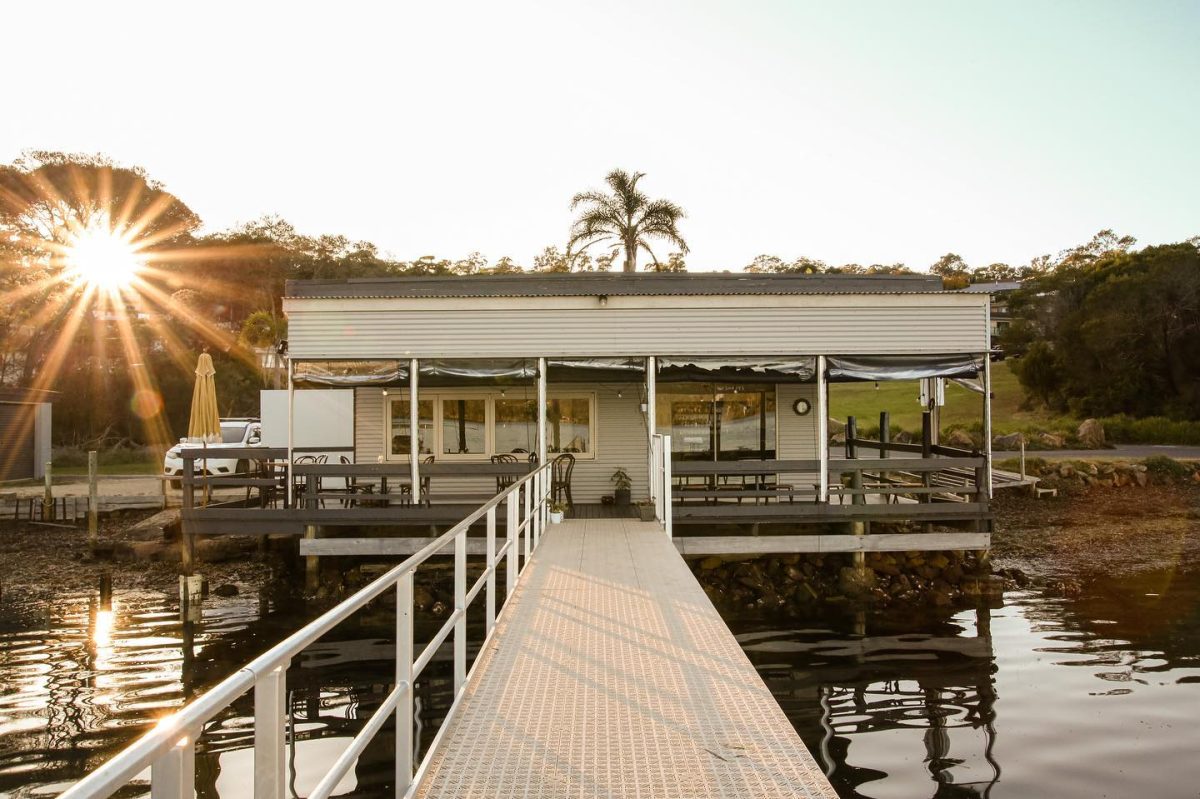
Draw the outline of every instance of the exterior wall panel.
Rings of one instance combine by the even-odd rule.
[[[819,409],[816,383],[800,384],[779,384],[776,389],[777,434],[779,459],[815,460],[819,458],[817,427]],[[792,484],[797,490],[810,491],[820,476],[814,472],[781,474],[779,478],[780,482]],[[797,415],[792,408],[795,401],[802,398],[808,400],[811,406],[810,412],[803,416]]]
[[[559,387],[563,393],[595,393],[597,410],[595,456],[591,459],[577,459],[572,478],[572,491],[575,502],[598,503],[601,496],[613,493],[612,474],[617,467],[623,467],[632,477],[634,500],[648,494],[647,463],[648,459],[646,422],[640,410],[641,382],[635,381],[627,384],[586,384],[576,383],[560,386],[551,383],[548,388],[551,398]],[[382,388],[358,388],[355,393],[356,441],[355,461],[364,463],[375,462],[384,452],[386,419]],[[438,478],[439,485],[431,484],[432,493],[451,492],[486,493],[495,489],[493,478]]]
[[[653,307],[565,308],[532,300],[506,306],[480,301],[455,308],[422,309],[418,304],[390,308],[382,301],[287,300],[290,354],[297,358],[519,357],[574,357],[594,355],[634,355],[700,354],[707,355],[977,353],[987,351],[986,299],[967,295],[872,295],[851,297],[762,297],[759,304],[692,306],[664,302]]]

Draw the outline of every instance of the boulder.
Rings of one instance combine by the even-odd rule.
[[[827,421],[827,428],[830,434],[844,433],[846,425],[845,422],[830,417]]]
[[[892,438],[893,442],[907,444],[915,442],[916,438],[913,434],[907,431],[900,431]]]
[[[1001,450],[1019,450],[1022,444],[1026,443],[1026,438],[1021,432],[995,437],[993,443],[994,449]]]
[[[1077,437],[1084,448],[1091,449],[1100,449],[1105,447],[1105,432],[1102,424],[1098,419],[1088,419],[1081,423],[1077,431]]]
[[[955,429],[950,432],[942,443],[949,447],[969,450],[974,448],[974,442],[970,436],[966,431],[959,429]]]
[[[1064,436],[1057,434],[1046,432],[1039,433],[1038,440],[1042,446],[1051,449],[1063,449],[1066,445],[1066,440]]]
[[[212,593],[216,596],[221,597],[230,597],[238,595],[239,591],[238,585],[230,584],[223,584],[214,588]]]

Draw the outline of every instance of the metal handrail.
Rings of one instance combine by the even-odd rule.
[[[496,569],[502,557],[506,559],[506,603],[515,588],[518,575],[539,543],[546,525],[550,485],[548,462],[521,478],[400,564],[253,660],[181,710],[165,718],[150,731],[60,795],[62,799],[104,799],[150,767],[153,799],[176,799],[194,796],[194,748],[205,723],[254,688],[254,799],[283,799],[285,789],[286,723],[286,670],[294,657],[367,604],[394,586],[397,592],[396,687],[315,788],[308,799],[326,799],[342,777],[393,712],[397,714],[396,797],[412,796],[443,736],[439,733],[413,776],[413,684],[440,645],[454,633],[454,701],[443,722],[443,731],[458,710],[469,675],[466,670],[466,609],[486,587],[485,647],[496,626]],[[413,659],[413,575],[418,566],[453,540],[455,547],[455,608],[418,658]],[[466,535],[471,525],[483,518],[487,524],[487,562],[483,573],[468,591],[466,584]],[[496,513],[502,504],[506,514],[506,541],[496,549]]]
[[[651,497],[654,503],[656,518],[662,525],[668,538],[673,537],[672,484],[672,468],[671,439],[670,435],[654,434],[651,439],[651,473],[650,477]]]

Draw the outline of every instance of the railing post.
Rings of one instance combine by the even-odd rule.
[[[824,355],[818,355],[817,360],[816,389],[817,395],[816,410],[818,415],[817,420],[817,437],[819,464],[818,502],[823,503],[828,502],[829,471],[828,466],[829,461],[828,406],[828,395],[826,377],[826,361]]]
[[[194,743],[190,734],[186,734],[169,750],[154,761],[151,767],[151,799],[191,799],[195,796],[194,781],[195,776]]]
[[[397,580],[396,643],[396,687],[406,686],[396,708],[395,761],[395,793],[397,797],[403,796],[411,784],[413,775],[414,747],[413,714],[414,710],[413,663],[413,593],[414,571],[408,571]]]
[[[848,416],[845,431],[845,439],[846,459],[852,459],[856,458],[856,450],[857,428],[856,417],[852,416]]]
[[[254,692],[254,799],[283,799],[287,785],[286,774],[286,672],[288,664],[284,663],[256,680]]]
[[[524,514],[521,521],[525,525],[522,536],[523,542],[523,557],[522,564],[527,563],[530,556],[530,538],[533,524],[532,515],[532,504],[533,488],[536,475],[525,481],[522,489],[523,493],[523,498]]]
[[[459,614],[454,627],[454,692],[456,697],[464,686],[466,679],[467,626],[466,619],[466,584],[467,580],[466,569],[466,529],[455,535],[454,603],[455,609]]]
[[[663,463],[662,476],[664,487],[664,526],[667,537],[673,538],[672,485],[672,472],[670,436],[662,436]]]
[[[495,575],[496,563],[496,509],[494,505],[488,510],[486,520],[486,569],[485,628],[486,634],[490,634],[495,624],[496,612],[496,579]]]
[[[888,457],[888,445],[890,441],[890,414],[886,411],[881,411],[879,418],[879,456],[882,460]]]
[[[517,490],[509,493],[506,499],[506,539],[508,546],[505,556],[506,578],[506,587],[505,606],[509,602],[515,589],[520,554],[518,553],[519,538],[516,534],[518,523],[518,507],[514,497],[520,496]]]

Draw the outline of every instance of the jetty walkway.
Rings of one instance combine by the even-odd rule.
[[[621,518],[566,521],[547,530],[486,650],[481,655],[458,712],[451,721],[417,795],[424,797],[614,797],[637,796],[718,797],[834,797],[832,788],[735,639],[659,525]]]

